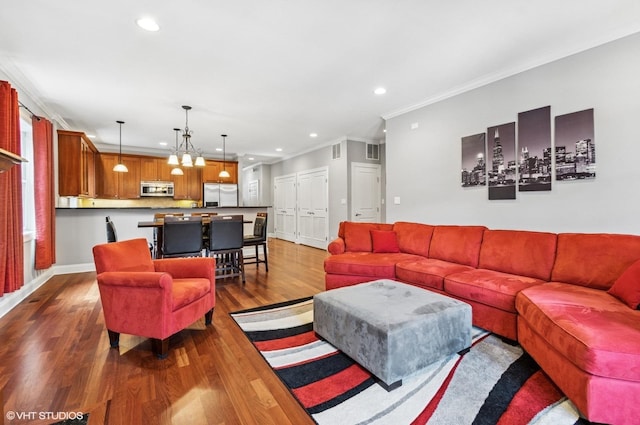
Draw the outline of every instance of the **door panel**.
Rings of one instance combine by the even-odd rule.
[[[381,166],[376,164],[352,163],[351,172],[352,181],[351,192],[352,209],[351,220],[361,222],[380,222],[380,198],[381,186],[380,182]]]
[[[325,168],[322,169],[298,173],[297,177],[298,185],[298,221],[299,225],[298,238],[299,243],[323,249],[326,249],[328,241],[328,170]]]
[[[293,175],[279,177],[274,179],[274,204],[275,226],[275,233],[277,238],[293,242],[296,240],[296,222],[295,218],[296,202],[296,176]]]

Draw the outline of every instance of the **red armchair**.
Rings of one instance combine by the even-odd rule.
[[[152,260],[145,239],[134,239],[98,245],[93,248],[93,253],[104,316],[112,348],[119,348],[119,334],[123,333],[151,338],[154,352],[159,358],[166,358],[168,354],[168,340],[170,336],[192,324],[204,315],[206,326],[211,324],[215,299],[215,260],[211,258],[180,258]]]

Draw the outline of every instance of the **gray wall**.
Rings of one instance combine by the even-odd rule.
[[[479,224],[494,228],[539,230],[557,232],[619,232],[640,234],[638,184],[640,177],[637,152],[639,145],[637,124],[640,115],[640,33],[632,36],[580,53],[388,120],[386,138],[387,183],[386,190],[387,221],[409,220],[435,224]],[[488,126],[517,121],[517,113],[551,105],[553,135],[553,117],[594,107],[597,178],[591,181],[553,182],[551,192],[518,192],[515,200],[489,201],[486,188],[460,188],[461,137],[485,132]],[[400,205],[393,205],[393,197],[400,197]],[[412,123],[419,123],[418,129],[411,130]]]

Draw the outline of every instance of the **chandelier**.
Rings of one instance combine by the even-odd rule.
[[[188,126],[188,112],[192,109],[191,106],[183,105],[182,107],[185,111],[186,121],[182,136],[183,140],[179,147],[178,147],[176,139],[176,150],[169,156],[168,163],[170,165],[181,165],[184,167],[190,167],[197,166],[201,167],[205,166],[205,161],[200,151],[196,150],[191,141],[191,132]],[[192,154],[196,155],[196,159],[194,164],[192,158]],[[178,156],[182,157],[180,161],[178,161]]]

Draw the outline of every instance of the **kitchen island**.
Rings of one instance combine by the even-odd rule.
[[[245,220],[252,222],[245,224],[244,234],[250,234],[253,230],[253,222],[258,212],[264,212],[271,213],[272,208],[268,206],[247,206],[245,207],[188,208],[173,207],[169,208],[137,207],[98,207],[80,208],[62,207],[56,208],[56,265],[67,273],[94,270],[92,251],[94,245],[106,242],[106,226],[105,217],[110,216],[116,227],[118,240],[138,238],[146,238],[149,242],[153,242],[153,228],[138,228],[138,222],[152,220],[155,213],[159,212],[163,213],[176,212],[188,215],[195,213],[242,214]],[[273,225],[272,220],[268,220],[268,233],[272,233]]]

